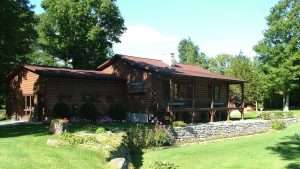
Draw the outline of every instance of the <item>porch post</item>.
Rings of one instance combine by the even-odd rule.
[[[195,109],[194,111],[195,105],[195,81],[193,78],[192,83],[192,123],[196,122],[195,121]]]
[[[230,121],[230,118],[231,110],[227,110],[227,121]]]
[[[241,97],[241,119],[244,120],[244,83],[242,83],[240,84],[242,96]]]
[[[229,96],[230,84],[228,83],[226,87],[226,92],[227,104],[227,108],[231,107],[230,106],[230,100]]]
[[[170,103],[169,107],[170,115],[170,122],[172,122],[174,118],[173,106],[173,102],[174,90],[174,82],[172,76],[170,79]]]
[[[210,122],[214,122],[214,116],[216,112],[216,110],[211,110],[210,113]]]
[[[214,86],[213,88],[213,83],[211,80],[211,89],[210,94],[211,96],[210,100],[211,98],[211,108],[215,107],[214,106],[214,88],[213,90]]]

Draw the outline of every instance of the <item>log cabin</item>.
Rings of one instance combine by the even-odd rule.
[[[125,55],[116,55],[109,60],[98,66],[96,70],[84,70],[23,65],[9,76],[8,85],[9,86],[6,109],[8,113],[14,115],[23,120],[28,120],[33,116],[33,112],[37,112],[40,121],[47,117],[51,117],[51,112],[55,103],[63,101],[68,104],[72,109],[73,115],[77,115],[78,108],[84,101],[88,97],[96,98],[95,104],[101,113],[105,114],[112,103],[117,101],[124,105],[129,113],[136,113],[145,114],[149,117],[167,121],[182,120],[188,122],[212,122],[216,120],[228,119],[232,110],[239,110],[241,113],[241,118],[244,119],[244,81],[239,79],[216,74],[195,65],[176,63],[174,54],[170,53],[161,60],[144,58]],[[239,85],[241,90],[240,102],[234,106],[230,104],[229,95],[229,89],[230,85]]]

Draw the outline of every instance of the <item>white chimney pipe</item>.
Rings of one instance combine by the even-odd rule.
[[[162,61],[168,65],[169,67],[173,67],[176,63],[175,57],[175,53],[165,53],[167,54],[163,54],[163,56]]]

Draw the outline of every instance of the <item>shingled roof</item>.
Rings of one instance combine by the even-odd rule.
[[[173,66],[171,67],[165,63],[161,60],[145,58],[138,57],[132,56],[116,54],[113,58],[109,60],[97,67],[97,70],[103,70],[109,66],[113,64],[119,60],[122,60],[130,65],[144,70],[158,73],[166,75],[177,75],[195,77],[214,79],[224,80],[229,81],[232,83],[241,83],[245,81],[238,79],[213,73],[199,66],[194,65],[177,63]]]
[[[21,67],[37,74],[47,76],[55,77],[74,78],[94,79],[98,79],[117,80],[127,80],[125,79],[108,74],[99,71],[89,70],[85,70],[68,68],[54,67],[49,67],[30,65],[24,65]]]

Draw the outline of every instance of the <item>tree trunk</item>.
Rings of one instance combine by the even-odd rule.
[[[283,111],[289,111],[289,93],[284,93],[283,96]]]

